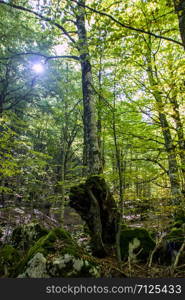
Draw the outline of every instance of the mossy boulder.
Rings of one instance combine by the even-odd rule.
[[[176,227],[172,228],[170,232],[167,235],[165,239],[170,242],[172,242],[176,243],[178,247],[182,247],[181,246],[185,238],[185,229],[182,227]]]
[[[20,255],[18,251],[11,245],[4,245],[0,250],[0,277],[12,277],[15,269],[18,264],[20,259]]]
[[[40,224],[36,223],[28,223],[30,224],[21,225],[17,227],[13,230],[12,237],[11,236],[12,245],[18,249],[22,250],[26,250],[32,246],[35,242],[43,236],[47,234],[48,234],[48,230],[42,227]]]
[[[173,227],[169,232],[164,238],[161,244],[161,245],[155,253],[153,258],[154,262],[158,263],[159,264],[168,266],[172,264],[173,264],[174,261],[176,257],[177,253],[181,247],[185,237],[185,231],[183,227],[184,226],[179,227],[181,225],[176,221],[174,225],[174,226],[178,226],[177,227]],[[184,257],[184,254],[181,255]],[[184,263],[182,260],[182,264]],[[180,259],[179,263],[181,261]]]
[[[175,222],[179,222],[180,220],[181,223],[185,223],[185,212],[183,207],[181,210],[181,207],[175,215]]]
[[[17,274],[15,275],[21,278],[39,278],[62,277],[98,277],[99,274],[97,265],[88,254],[73,241],[69,233],[62,229],[56,228],[54,230],[50,231],[47,235],[40,238],[29,250],[25,259],[21,263],[17,269]]]
[[[35,254],[33,258],[28,261],[25,271],[22,274],[18,275],[18,278],[49,278],[48,273],[47,275],[46,265],[46,261],[47,261],[43,254],[38,252],[38,253]]]
[[[78,251],[82,250],[77,245],[72,239],[70,234],[66,231],[64,229],[56,228],[52,230],[48,233],[48,234],[40,238],[34,245],[34,246],[29,249],[28,254],[28,259],[29,259],[39,252],[46,256],[49,254],[55,254],[56,252],[63,255],[64,253],[74,254]]]
[[[153,249],[155,247],[155,243],[151,237],[151,236],[147,230],[142,228],[124,228],[121,233],[120,239],[120,243],[122,260],[127,260],[129,256],[132,260],[138,259],[136,260],[146,261],[150,253]]]

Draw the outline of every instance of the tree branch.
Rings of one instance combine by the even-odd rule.
[[[164,173],[168,174],[168,170],[157,160],[149,158],[137,158],[135,159],[131,159],[131,161],[148,161],[158,165],[164,172]]]
[[[131,26],[125,24],[116,19],[111,15],[102,11],[99,11],[89,6],[85,5],[82,4],[75,0],[70,0],[76,3],[78,5],[88,9],[100,15],[108,17],[110,19],[122,27],[123,27],[130,30],[145,34],[152,36],[156,38],[166,40],[172,42],[181,46],[184,47],[183,45],[184,44],[180,42],[171,38],[170,38],[160,35],[154,33],[140,28],[138,28]]]
[[[0,4],[2,4],[16,9],[19,10],[30,13],[36,16],[45,21],[49,22],[53,25],[59,29],[63,31],[63,32],[74,45],[76,42],[69,34],[63,26],[53,21],[51,18],[43,16],[42,14],[38,13],[35,11],[25,7],[11,3],[7,3],[4,1],[0,0]]]
[[[70,55],[64,55],[48,56],[44,54],[37,52],[24,52],[20,53],[16,53],[8,57],[0,57],[0,60],[8,60],[12,58],[14,58],[18,56],[31,55],[41,56],[41,57],[45,58],[45,62],[49,61],[47,60],[62,58],[73,59],[78,61],[80,60],[78,56]]]

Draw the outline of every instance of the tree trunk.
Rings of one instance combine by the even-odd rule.
[[[167,152],[168,159],[168,163],[169,171],[168,173],[170,181],[171,187],[171,191],[173,199],[173,204],[178,205],[181,203],[182,198],[181,189],[178,172],[178,166],[176,156],[175,149],[171,135],[167,119],[166,120],[166,115],[163,113],[159,112],[159,118],[162,129],[164,139],[165,143],[165,147]]]
[[[118,230],[116,236],[116,246],[117,258],[120,263],[121,261],[121,256],[120,241],[121,231],[123,220],[123,213],[124,195],[123,176],[123,174],[121,166],[121,161],[120,148],[118,144],[117,136],[116,123],[115,108],[116,102],[115,104],[116,99],[115,92],[116,86],[114,82],[114,96],[113,109],[112,122],[113,134],[115,150],[116,163],[119,179],[119,215],[120,215],[118,223]]]
[[[179,171],[176,156],[175,146],[174,145],[166,115],[164,111],[164,105],[161,93],[157,88],[156,90],[157,84],[157,80],[154,76],[155,72],[154,72],[152,67],[151,50],[151,38],[149,37],[147,58],[146,56],[148,66],[147,71],[149,80],[151,87],[153,90],[153,95],[156,101],[159,119],[164,139],[166,152],[167,152],[168,162],[168,174],[170,182],[171,188],[172,200],[172,204],[177,205],[181,204],[182,198],[181,188],[180,184],[179,175]]]
[[[183,129],[183,125],[181,119],[179,111],[179,105],[177,101],[176,94],[170,98],[170,103],[172,104],[173,112],[172,118],[174,119],[175,123],[176,130],[178,139],[178,143],[179,151],[178,153],[180,158],[181,164],[180,168],[182,173],[182,188],[185,193],[185,141]]]
[[[101,162],[100,157],[100,151],[98,143],[98,135],[97,130],[95,100],[95,96],[93,86],[92,72],[89,53],[87,41],[87,35],[85,25],[85,9],[79,5],[77,11],[76,22],[78,37],[78,49],[80,54],[80,58],[82,74],[82,85],[83,97],[84,115],[83,113],[84,131],[85,138],[84,140],[87,165],[89,174],[100,174],[102,170]],[[85,0],[80,0],[79,3],[85,5]]]
[[[85,222],[86,222],[89,229],[92,241],[92,246],[93,254],[99,257],[102,257],[106,255],[104,245],[111,245],[115,244],[115,239],[117,231],[117,224],[118,218],[117,207],[114,198],[110,192],[108,187],[103,178],[99,176],[90,176],[86,181],[86,182],[79,185],[71,188],[69,197],[70,199],[69,205],[77,211]]]

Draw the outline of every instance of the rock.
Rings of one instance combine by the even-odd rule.
[[[47,273],[46,266],[46,259],[40,252],[36,253],[34,257],[29,261],[26,269],[24,273],[19,275],[18,278],[47,278],[49,277]]]
[[[185,231],[183,227],[177,228],[175,226],[168,234],[167,233],[166,240],[173,242],[175,242],[176,243],[178,247],[182,247],[181,246],[184,240],[185,236]]]
[[[42,227],[40,224],[36,223],[28,223],[30,224],[22,225],[21,225],[17,227],[13,230],[12,237],[11,236],[12,245],[18,249],[25,250],[26,250],[30,247],[41,237],[47,234],[48,232],[48,230]]]
[[[90,262],[87,258],[85,259],[81,257],[77,258],[74,256],[66,253],[65,255],[53,258],[47,265],[48,272],[51,278],[52,277],[68,277],[66,278],[75,277],[100,277],[98,267],[94,263]]]
[[[185,237],[185,232],[183,227],[183,223],[180,228],[180,223],[176,221],[174,225],[175,227],[171,228],[170,232],[165,236],[159,248],[155,253],[153,258],[154,262],[158,263],[159,264],[168,266],[172,264],[173,264],[177,254],[181,247]],[[181,260],[179,260],[179,263],[181,263]],[[183,257],[185,254],[185,253],[182,255]],[[184,263],[182,260],[182,264]]]
[[[155,247],[155,243],[151,237],[148,231],[142,228],[134,228],[136,229],[128,228],[124,228],[121,233],[120,239],[120,243],[122,260],[127,260],[130,255],[130,260],[136,260],[146,261],[150,253],[153,249]]]
[[[0,277],[13,277],[13,274],[15,269],[18,264],[20,259],[20,255],[18,251],[13,247],[10,245],[4,245],[0,250]]]
[[[20,278],[40,278],[63,277],[100,277],[97,263],[95,263],[89,255],[73,241],[69,233],[62,229],[56,228],[54,230],[50,231],[47,235],[40,238],[29,250],[26,257],[17,268],[17,276]]]
[[[185,226],[185,217],[183,216],[179,216],[175,218],[175,222],[172,226],[172,228],[175,227],[175,228],[179,228],[183,226],[184,224]]]

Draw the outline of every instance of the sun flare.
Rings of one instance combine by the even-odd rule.
[[[44,72],[44,68],[42,64],[41,63],[37,63],[32,66],[32,70],[37,73],[41,73]]]

